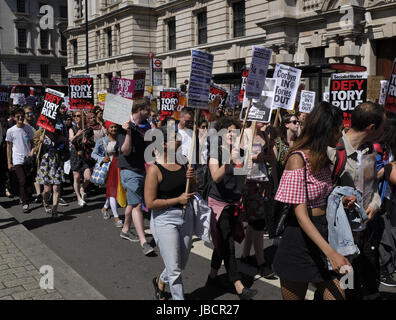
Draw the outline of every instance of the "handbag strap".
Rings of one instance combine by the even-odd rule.
[[[309,208],[308,205],[308,194],[307,177],[307,163],[304,157],[301,153],[304,153],[301,151],[297,151],[292,153],[292,154],[296,154],[300,155],[303,160],[304,164],[304,174],[305,184],[306,194],[307,204],[306,202],[308,212],[311,217],[312,215],[312,208]]]

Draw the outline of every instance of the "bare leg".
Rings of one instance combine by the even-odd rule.
[[[84,193],[85,191],[88,186],[90,182],[91,170],[89,168],[84,171],[84,181],[83,185]]]
[[[58,202],[59,204],[60,189],[60,185],[53,185],[53,211],[56,212],[57,212]]]
[[[48,200],[51,192],[51,185],[44,185],[43,199],[44,203],[48,204]]]
[[[80,193],[80,182],[81,176],[79,172],[75,171],[73,171],[74,182],[73,185],[75,193],[77,197],[78,202],[80,202],[82,199]]]
[[[124,225],[122,229],[122,232],[127,233],[129,231],[132,221],[132,211],[133,207],[130,205],[129,204],[126,208],[125,213]]]
[[[140,244],[143,245],[146,241],[145,235],[144,232],[144,222],[143,213],[141,208],[141,204],[137,205],[138,206],[133,207],[132,213],[132,217],[135,228],[140,241]]]

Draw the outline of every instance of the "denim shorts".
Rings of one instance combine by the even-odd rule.
[[[127,195],[127,205],[137,205],[143,202],[144,187],[144,182],[145,176],[138,172],[126,169],[122,169],[120,172],[121,180],[122,185],[126,191]]]

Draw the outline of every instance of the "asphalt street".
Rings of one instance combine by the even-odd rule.
[[[0,198],[1,205],[6,209],[22,224],[69,265],[91,285],[108,299],[114,299],[118,300],[129,299],[141,300],[154,299],[152,281],[153,277],[157,276],[163,271],[163,263],[157,247],[151,256],[144,256],[138,243],[134,243],[120,238],[120,228],[116,228],[113,223],[113,219],[104,220],[100,211],[105,200],[105,190],[89,192],[88,206],[80,209],[70,187],[67,187],[62,198],[68,201],[69,205],[65,207],[59,206],[58,210],[60,219],[56,221],[46,214],[41,204],[30,204],[31,211],[27,214],[22,213],[18,198]],[[238,298],[232,289],[222,289],[205,286],[210,267],[211,248],[198,239],[194,239],[193,248],[186,268],[183,273],[183,279],[185,290],[185,298],[191,300],[233,300]],[[258,276],[254,266],[238,262],[243,278],[243,283],[247,286],[259,290],[255,300],[276,300],[281,299],[279,284],[279,279],[267,280]],[[271,240],[265,239],[265,255],[270,262],[276,250]],[[381,286],[382,295],[388,299],[396,299],[396,288],[389,288]],[[145,212],[145,226],[148,241],[154,243],[150,235],[149,224],[149,214]],[[221,279],[226,283],[225,270],[223,266],[219,273]],[[313,299],[313,289],[311,286],[307,294],[307,299]],[[238,243],[236,247],[236,256],[240,257],[241,247]],[[119,208],[120,218],[123,219],[124,209]],[[55,282],[56,288],[56,270],[54,270]]]

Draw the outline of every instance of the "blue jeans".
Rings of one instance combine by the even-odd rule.
[[[165,267],[160,277],[162,281],[169,284],[173,300],[184,300],[184,291],[181,273],[187,263],[192,244],[193,224],[193,215],[192,211],[186,211],[183,218],[183,210],[178,208],[166,208],[164,209],[153,210],[150,222],[150,227],[156,243],[159,248]]]
[[[143,201],[144,187],[144,179],[145,179],[144,175],[134,171],[126,169],[122,169],[120,172],[120,176],[122,185],[126,191],[127,197],[127,206],[132,205],[134,206],[141,203]]]

